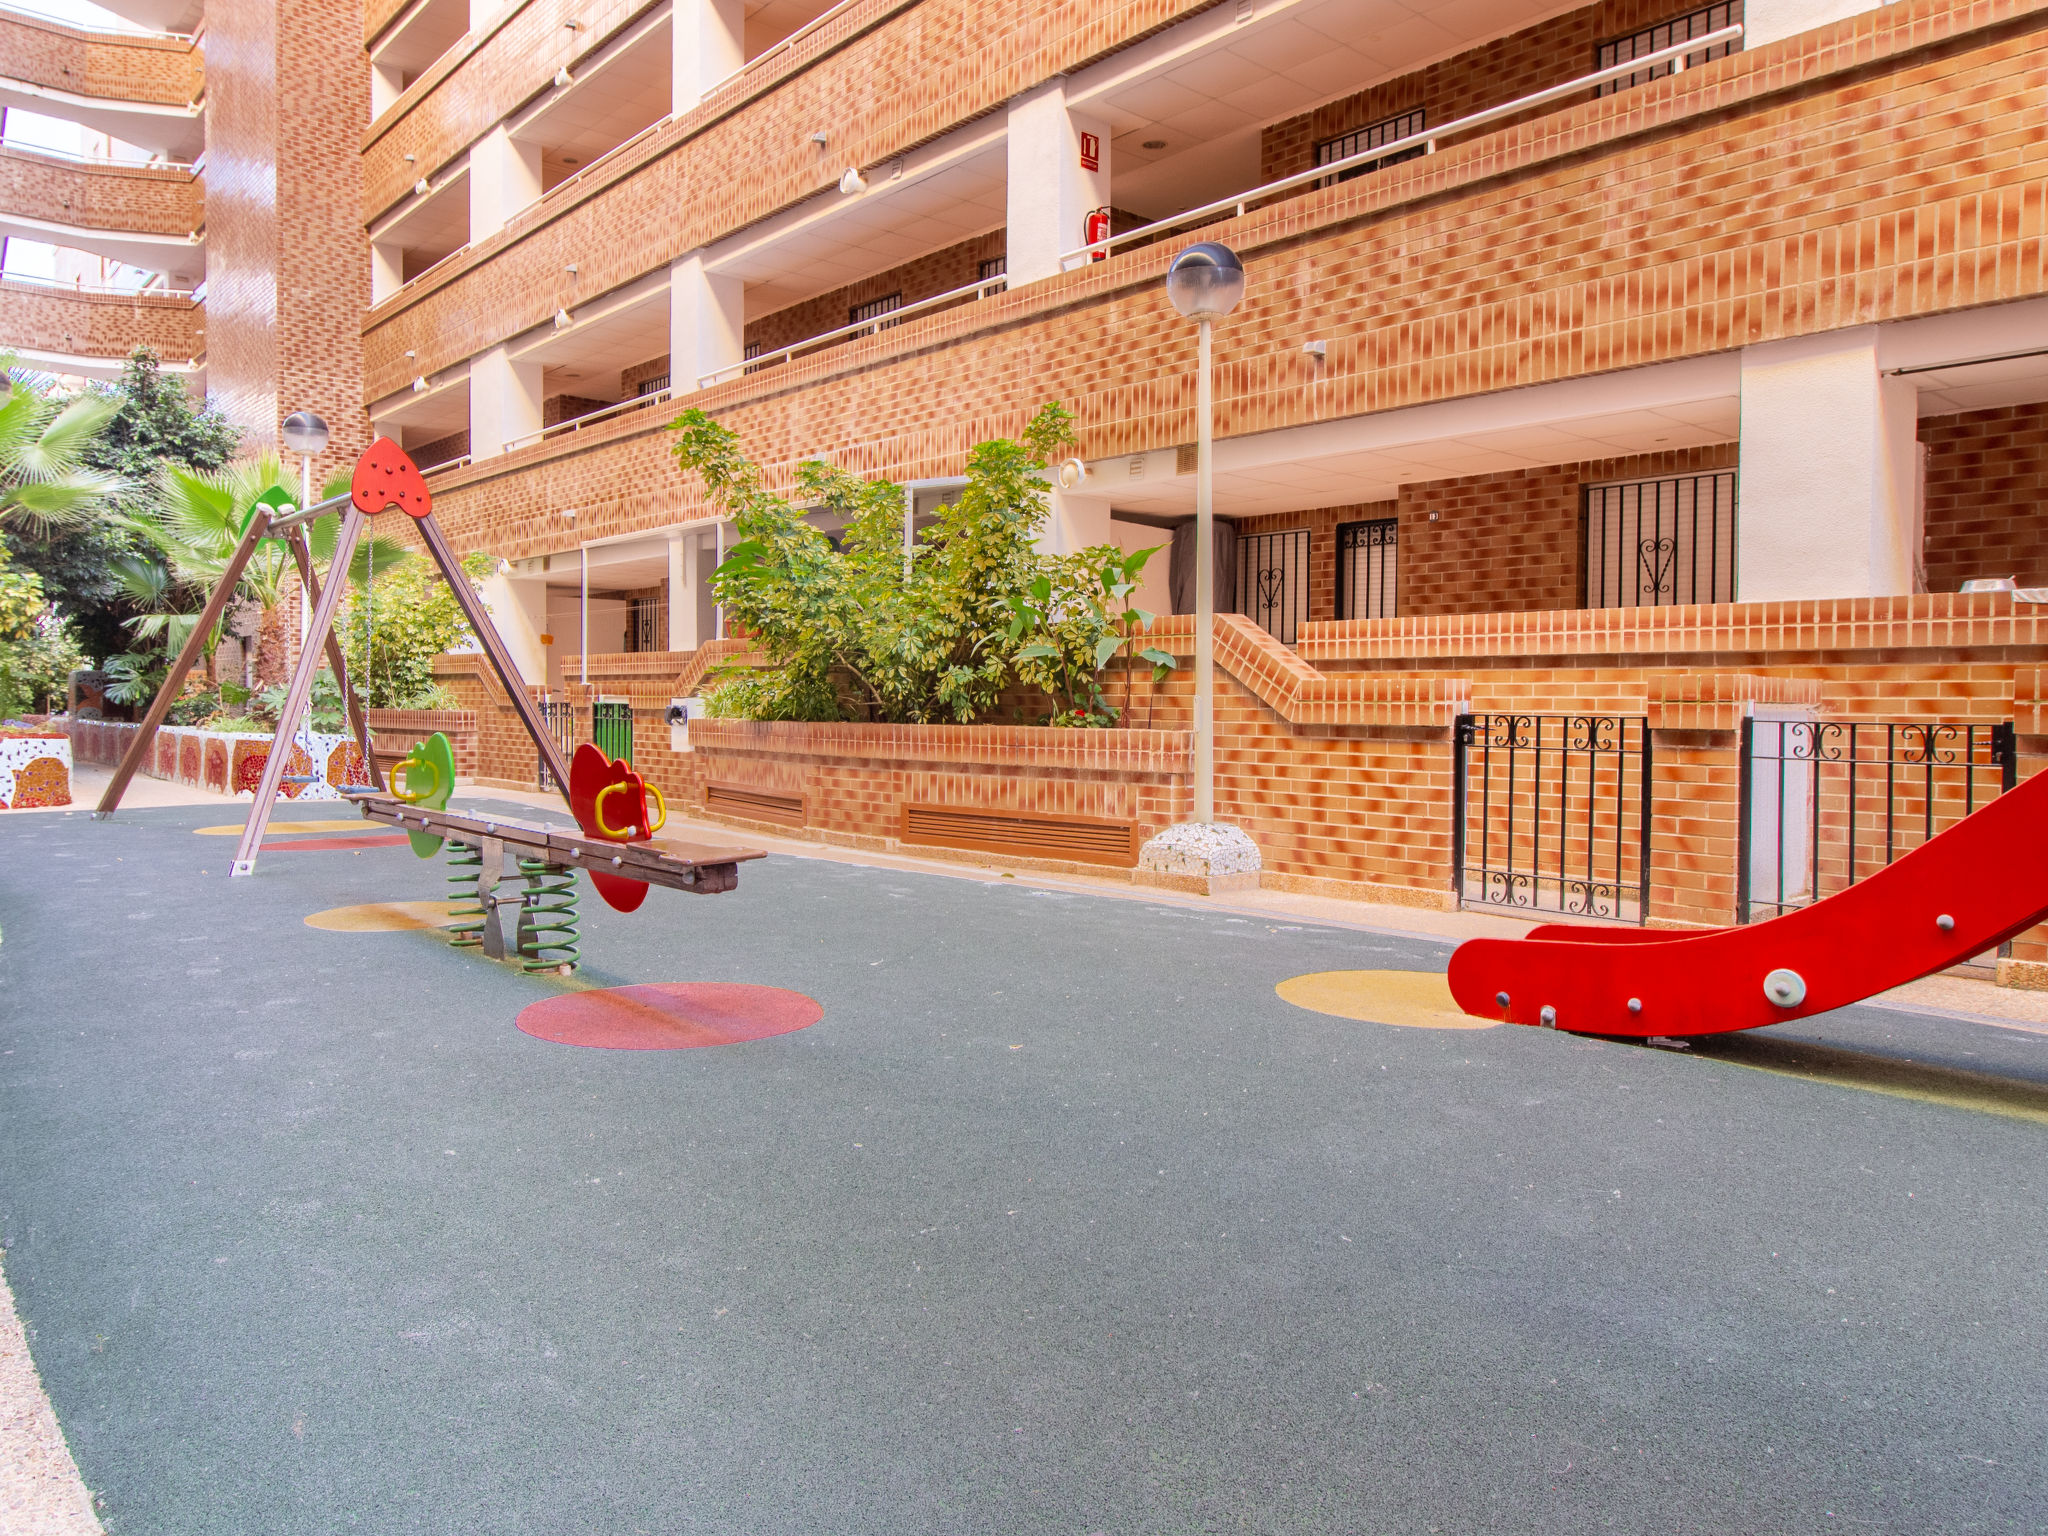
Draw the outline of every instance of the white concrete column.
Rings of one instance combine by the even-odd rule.
[[[1743,47],[1752,49],[1773,41],[1876,9],[1887,0],[1745,0],[1742,18],[1745,30]]]
[[[511,442],[541,430],[543,396],[542,369],[540,363],[514,363],[506,346],[500,345],[472,360],[470,375],[471,457],[478,460],[503,453]]]
[[[372,241],[371,246],[372,267],[371,276],[371,298],[373,305],[394,293],[403,285],[403,246],[395,241],[380,242]]]
[[[744,34],[744,0],[674,0],[672,15],[672,112],[679,115],[695,106],[711,88],[740,69],[746,61]]]
[[[470,206],[469,242],[477,242],[500,230],[515,214],[539,198],[542,190],[541,151],[539,144],[515,139],[501,123],[470,148],[468,167]]]
[[[695,647],[690,641],[691,622],[686,610],[694,611],[687,583],[687,562],[684,536],[679,532],[672,532],[667,539],[667,585],[668,607],[666,646],[671,651],[688,651]]]
[[[468,30],[471,35],[479,34],[497,15],[504,8],[505,0],[469,0],[468,11]]]
[[[1007,278],[1012,289],[1058,273],[1060,254],[1085,244],[1087,215],[1092,209],[1109,206],[1111,185],[1110,130],[1105,120],[1070,112],[1065,102],[1065,78],[1060,76],[1011,101],[1007,114]],[[1084,134],[1092,139],[1097,169],[1086,169],[1083,162]]]
[[[1916,389],[1909,380],[1883,376],[1877,361],[1877,327],[1861,327],[1746,348],[1742,355],[1736,597],[1745,602],[1911,594],[1914,589],[1921,537]]]
[[[391,107],[404,91],[402,71],[395,67],[387,67],[373,61],[371,67],[371,112],[373,121]]]
[[[524,682],[546,685],[547,651],[539,637],[545,632],[547,591],[545,578],[514,577],[505,565],[484,580],[480,595]]]
[[[741,279],[708,273],[702,249],[675,261],[671,267],[670,304],[670,383],[677,397],[696,391],[700,379],[717,369],[742,362],[744,347],[744,285]]]
[[[1108,496],[1066,491],[1055,485],[1050,492],[1048,517],[1036,541],[1038,547],[1046,553],[1059,555],[1075,553],[1084,548],[1118,543],[1111,529],[1111,505]]]

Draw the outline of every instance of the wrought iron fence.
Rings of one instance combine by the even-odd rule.
[[[575,706],[567,700],[543,700],[538,706],[543,725],[566,758],[573,752],[575,744]],[[537,787],[542,790],[557,788],[545,758],[537,752]]]
[[[1300,624],[1307,620],[1309,608],[1310,536],[1307,528],[1238,536],[1237,597],[1240,611],[1285,644],[1294,645]]]
[[[1766,919],[1822,899],[1880,870],[2017,783],[2016,737],[2011,723],[1750,720],[1743,725],[1737,921]]]
[[[1338,528],[1337,593],[1337,618],[1342,619],[1370,619],[1394,617],[1398,606],[1398,518],[1340,524]]]
[[[630,701],[622,699],[600,699],[593,704],[592,742],[610,758],[631,763],[633,748],[633,721]]]
[[[1494,713],[1460,716],[1455,732],[1453,861],[1461,905],[1646,923],[1651,862],[1651,742],[1646,716]]]
[[[1733,601],[1736,537],[1736,474],[1733,470],[1632,482],[1583,487],[1585,606],[1592,608],[1676,605]]]
[[[1601,43],[1596,48],[1596,69],[1605,69],[1726,28],[1744,18],[1742,0],[1719,0],[1709,5],[1633,33]],[[1683,55],[1681,59],[1651,66],[1596,88],[1596,95],[1611,94],[1735,52],[1739,44],[1728,42]]]

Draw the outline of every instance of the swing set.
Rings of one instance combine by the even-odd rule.
[[[577,956],[573,871],[582,867],[607,904],[624,913],[638,909],[651,883],[704,895],[735,888],[738,863],[766,857],[760,850],[704,846],[657,837],[667,818],[659,788],[588,742],[568,761],[538,712],[503,641],[432,515],[432,498],[416,465],[394,441],[380,437],[357,459],[348,492],[305,507],[260,502],[92,815],[106,819],[118,806],[262,539],[284,538],[313,610],[230,874],[252,877],[274,804],[285,782],[309,782],[311,776],[287,776],[291,747],[309,705],[313,680],[323,660],[335,675],[369,783],[340,787],[367,818],[407,830],[414,853],[428,859],[450,844],[453,880],[476,905],[458,916],[456,943],[478,944],[491,958],[516,958],[529,969],[573,969]],[[352,688],[334,628],[351,561],[371,519],[395,510],[413,518],[427,549],[475,635],[489,665],[577,823],[577,832],[516,819],[474,816],[446,809],[454,783],[454,759],[445,736],[431,736],[394,767],[389,787],[380,773],[366,719]],[[331,511],[342,515],[324,586],[316,579],[306,529]],[[506,854],[516,857],[520,886],[501,895]],[[508,946],[506,921],[517,921]]]

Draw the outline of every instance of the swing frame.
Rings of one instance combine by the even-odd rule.
[[[352,691],[334,627],[354,551],[371,519],[396,507],[412,516],[430,555],[476,637],[494,674],[567,804],[570,772],[558,744],[547,730],[504,643],[433,516],[429,497],[425,511],[416,513],[392,500],[371,510],[353,491],[280,515],[259,504],[92,815],[97,820],[111,816],[153,745],[154,737],[219,620],[261,538],[283,534],[314,611],[291,676],[262,776],[230,870],[231,878],[253,875],[260,846],[281,786],[290,749],[307,710],[314,675],[323,660],[334,672],[370,782],[365,788],[381,793],[387,788],[376,761],[364,710]],[[342,517],[324,586],[315,576],[305,530],[315,518],[337,511]],[[417,483],[418,470],[396,444],[380,437],[358,461],[357,485],[363,483],[362,465],[373,454],[401,459]]]

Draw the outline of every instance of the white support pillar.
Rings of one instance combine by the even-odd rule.
[[[670,300],[670,382],[673,393],[679,397],[699,389],[699,380],[717,369],[740,363],[744,349],[744,284],[740,278],[715,275],[706,270],[704,253],[701,249],[675,261],[671,267]]]
[[[1879,8],[1887,0],[1746,0],[1742,16],[1745,31],[1743,46],[1749,49]]]
[[[1086,243],[1086,216],[1094,209],[1109,206],[1111,185],[1110,132],[1107,121],[1070,112],[1065,101],[1065,77],[1056,78],[1011,101],[1007,115],[1007,278],[1013,288],[1057,274],[1060,254]],[[1084,165],[1084,150],[1093,147],[1094,170]]]
[[[395,66],[386,66],[373,61],[371,67],[371,116],[373,121],[396,103],[404,88],[402,71]]]
[[[1082,492],[1071,492],[1054,485],[1049,496],[1048,518],[1035,543],[1043,552],[1058,555],[1070,554],[1089,547],[1117,543],[1110,526],[1112,513],[1109,497]]]
[[[395,293],[403,286],[403,246],[395,241],[375,242],[371,242],[371,299],[374,304]]]
[[[515,214],[540,198],[542,190],[541,151],[539,144],[515,139],[501,123],[471,147],[468,165],[468,182],[470,203],[469,242],[476,243],[501,229]]]
[[[744,34],[744,0],[674,0],[672,15],[672,113],[679,115],[698,104],[711,88],[740,69],[746,61]]]
[[[694,604],[688,583],[688,565],[685,536],[680,532],[670,532],[667,541],[667,648],[672,652],[693,650]]]
[[[540,638],[546,631],[547,591],[545,577],[516,577],[506,564],[484,580],[481,596],[523,680],[545,686],[547,679],[547,650]]]
[[[479,460],[501,454],[513,441],[541,430],[543,390],[541,364],[514,362],[503,344],[477,357],[470,366],[470,421],[472,458]]]
[[[1914,592],[1921,538],[1916,389],[1910,380],[1884,376],[1877,361],[1877,327],[1860,327],[1745,348],[1742,365],[1736,597],[1744,602],[1899,595]]]
[[[478,35],[504,7],[505,0],[469,0],[468,11],[468,30],[471,35]]]

